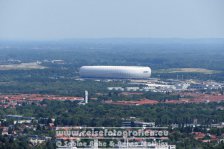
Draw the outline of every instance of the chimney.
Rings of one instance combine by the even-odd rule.
[[[89,91],[85,90],[85,104],[89,103],[88,102],[88,92]]]

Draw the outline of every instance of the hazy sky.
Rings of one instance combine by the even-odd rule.
[[[0,39],[53,39],[76,38],[93,38],[116,37],[170,37],[192,38],[209,37],[224,37],[224,0],[0,0]]]

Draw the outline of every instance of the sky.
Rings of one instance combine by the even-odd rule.
[[[42,40],[61,39],[84,38],[159,38],[224,38],[224,0],[0,0],[0,39],[7,40]]]

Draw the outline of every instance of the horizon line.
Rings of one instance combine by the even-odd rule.
[[[61,41],[78,40],[131,40],[135,39],[140,40],[138,39],[147,40],[145,39],[150,40],[224,40],[224,37],[83,37],[79,38],[75,37],[73,38],[67,38],[49,39],[0,39],[0,42],[4,41],[5,42],[46,42],[44,41],[49,42]]]

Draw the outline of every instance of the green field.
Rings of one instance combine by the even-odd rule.
[[[5,65],[0,65],[0,70],[24,70],[39,69],[44,69],[47,67],[41,66],[42,65],[35,63],[37,62],[32,62],[30,63],[13,64]]]
[[[218,73],[221,71],[212,70],[201,68],[172,68],[170,69],[163,69],[155,70],[156,73],[198,73],[209,74],[213,74]]]

